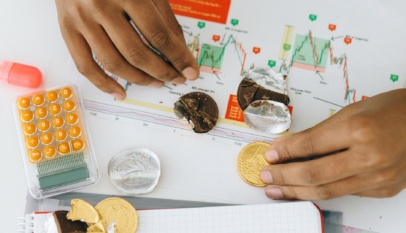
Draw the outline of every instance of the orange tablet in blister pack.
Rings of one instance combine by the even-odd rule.
[[[27,155],[29,162],[35,163],[56,158],[85,150],[87,143],[86,134],[83,128],[83,122],[80,118],[80,108],[77,108],[78,103],[78,98],[75,94],[74,87],[66,86],[65,87],[37,93],[27,96],[20,97],[17,101],[17,110],[20,117],[20,122]],[[56,153],[49,153],[50,148],[56,148]],[[80,135],[74,132],[82,132]]]
[[[72,85],[68,85],[39,92],[19,97],[13,104],[15,119],[18,130],[23,158],[27,175],[29,190],[33,197],[38,198],[48,197],[57,194],[70,191],[96,182],[98,178],[98,173],[94,155],[84,117],[84,110],[82,101],[77,88]]]

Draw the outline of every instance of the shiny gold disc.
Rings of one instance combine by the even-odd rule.
[[[260,172],[262,168],[270,164],[266,161],[265,156],[265,152],[268,147],[270,147],[270,144],[265,142],[255,142],[249,144],[243,148],[239,154],[237,161],[237,170],[241,178],[250,185],[262,187],[267,185],[260,180]]]
[[[79,199],[72,199],[71,202],[71,209],[68,213],[67,215],[67,219],[74,221],[80,220],[85,222],[88,223],[95,223],[101,220],[99,214],[95,208],[89,203],[83,200]]]
[[[101,221],[105,229],[113,222],[117,223],[115,224],[116,229],[115,233],[135,233],[138,226],[138,216],[136,210],[132,205],[132,204],[121,198],[114,197],[108,198],[103,200],[97,204],[95,208],[101,216]]]

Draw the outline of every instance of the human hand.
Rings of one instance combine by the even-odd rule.
[[[139,0],[55,0],[57,8],[60,27],[62,34],[71,55],[79,72],[85,76],[96,86],[101,90],[111,94],[116,98],[121,100],[125,98],[126,94],[122,86],[103,72],[92,57],[92,51],[106,70],[132,83],[139,85],[149,85],[159,87],[166,81],[171,81],[176,84],[184,83],[188,79],[195,80],[199,75],[199,70],[196,62],[186,45],[181,27],[178,23],[167,0],[151,0],[147,1]],[[129,18],[133,21],[148,42],[168,59],[169,63],[165,61],[145,45],[129,22]]]
[[[406,89],[400,89],[380,94],[347,106],[329,118],[314,127],[299,133],[275,139],[272,145],[266,152],[265,158],[273,164],[263,168],[260,175],[262,180],[269,185],[265,189],[266,195],[273,199],[301,199],[305,200],[328,199],[334,198],[349,194],[368,197],[390,197],[399,193],[406,185]],[[281,163],[294,159],[312,158],[318,156],[322,157],[301,162]]]

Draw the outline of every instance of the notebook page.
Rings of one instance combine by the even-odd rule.
[[[139,225],[136,233],[192,233],[209,233],[222,232],[235,233],[239,232],[262,233],[291,233],[295,232],[308,233],[315,233],[322,232],[320,212],[311,202],[294,202],[292,203],[284,203],[253,205],[230,206],[220,207],[210,207],[179,209],[152,210],[138,211],[139,219]]]

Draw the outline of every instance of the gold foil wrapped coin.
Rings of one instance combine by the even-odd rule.
[[[106,233],[106,230],[103,225],[101,221],[98,222],[93,224],[87,228],[86,232],[89,233],[97,232],[98,233]]]
[[[100,221],[99,213],[97,211],[91,204],[83,200],[79,199],[72,199],[71,202],[71,209],[68,213],[67,215],[67,219],[74,221],[80,220],[81,221],[88,223],[95,223],[99,221]]]
[[[121,198],[114,197],[108,198],[103,200],[97,204],[95,208],[101,216],[101,220],[104,228],[107,228],[112,222],[116,222],[115,229],[116,229],[115,233],[135,233],[138,226],[138,215],[135,208],[132,205],[132,204]]]
[[[265,152],[267,148],[271,146],[269,143],[263,142],[255,142],[249,144],[242,149],[238,156],[237,163],[237,170],[241,178],[247,183],[251,185],[262,187],[267,185],[261,181],[260,172],[264,166],[270,165],[265,158]]]

